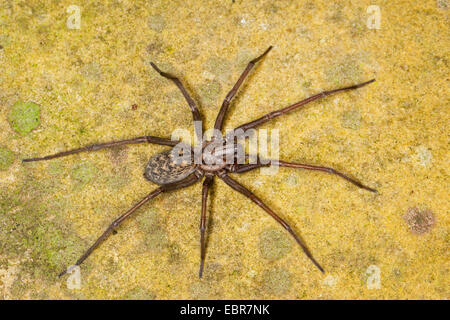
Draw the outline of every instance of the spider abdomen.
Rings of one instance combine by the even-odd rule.
[[[150,159],[146,166],[144,175],[146,179],[155,183],[159,185],[164,185],[172,183],[177,182],[185,178],[194,172],[196,168],[195,164],[191,161],[187,160],[181,160],[175,157],[172,151],[175,149],[170,149],[157,154]]]

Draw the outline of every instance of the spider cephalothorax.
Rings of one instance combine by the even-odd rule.
[[[199,142],[199,146],[190,147],[169,139],[151,136],[143,136],[132,139],[92,145],[40,158],[23,159],[24,162],[47,160],[81,152],[98,150],[121,145],[143,143],[150,143],[171,146],[172,149],[161,152],[152,157],[146,166],[144,175],[146,179],[160,186],[126,212],[117,218],[96,241],[79,259],[75,265],[80,265],[102,241],[106,239],[113,230],[145,203],[162,193],[186,187],[203,180],[201,217],[200,222],[200,266],[199,277],[202,276],[205,254],[206,208],[208,192],[216,176],[221,179],[232,188],[246,196],[273,217],[284,229],[288,231],[312,262],[323,272],[325,271],[314,258],[304,242],[297,235],[292,228],[260,199],[248,189],[230,177],[229,173],[241,173],[265,166],[275,165],[285,167],[322,171],[340,176],[358,187],[373,192],[377,190],[368,187],[342,173],[331,168],[283,161],[273,159],[268,162],[264,161],[257,156],[255,163],[246,163],[247,155],[242,159],[238,156],[243,154],[241,147],[234,138],[230,138],[228,134],[224,140],[218,139],[204,140],[201,128],[202,119],[198,108],[178,78],[170,74],[162,72],[157,66],[151,63],[152,67],[160,74],[174,82],[183,94],[192,112],[194,121],[199,122],[200,126],[195,125],[195,132]],[[255,120],[242,125],[235,129],[231,133],[242,132],[254,128],[268,121],[316,100],[338,92],[356,89],[375,81],[375,79],[366,82],[342,88],[322,92],[284,108],[267,114]],[[224,100],[215,122],[214,129],[218,131],[222,130],[224,118],[230,102],[246,77],[257,61],[261,59],[273,48],[269,47],[263,54],[251,61]],[[64,275],[68,270],[64,270],[60,275]]]

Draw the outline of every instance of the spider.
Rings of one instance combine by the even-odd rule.
[[[206,241],[205,237],[207,209],[207,196],[216,176],[233,189],[247,197],[265,211],[283,227],[295,240],[306,255],[321,272],[325,272],[321,265],[317,262],[304,242],[290,226],[287,222],[278,215],[257,196],[244,186],[228,175],[232,173],[238,174],[263,167],[273,165],[284,167],[321,171],[339,176],[360,188],[376,193],[377,191],[342,173],[332,168],[320,166],[274,160],[264,164],[258,155],[256,163],[238,163],[236,155],[238,144],[236,139],[230,139],[228,133],[225,139],[228,144],[224,146],[222,141],[216,141],[214,137],[208,140],[203,138],[202,127],[195,125],[195,133],[199,142],[200,162],[185,161],[181,162],[175,161],[173,151],[179,142],[170,139],[153,136],[143,136],[131,139],[90,145],[83,147],[38,158],[23,159],[23,162],[40,161],[62,157],[82,152],[89,152],[117,146],[132,144],[147,143],[169,146],[173,148],[157,154],[150,159],[145,169],[144,177],[159,186],[147,195],[127,211],[114,220],[104,232],[86,252],[76,261],[75,266],[80,266],[100,244],[118,227],[138,209],[154,198],[163,193],[187,187],[203,180],[202,193],[202,202],[200,224],[200,258],[199,279],[203,273],[205,258]],[[299,108],[311,102],[339,92],[357,89],[375,81],[373,79],[368,81],[350,86],[321,92],[284,108],[269,113],[253,121],[244,124],[232,130],[236,133],[240,128],[244,131],[260,126],[270,120]],[[216,119],[214,129],[222,131],[224,119],[232,99],[245,79],[256,63],[270,52],[272,45],[263,54],[250,61],[233,87],[225,97]],[[202,117],[197,106],[179,79],[173,75],[162,71],[151,61],[151,66],[162,76],[172,81],[181,91],[191,110],[194,122],[202,124]],[[224,157],[231,155],[234,162],[230,164],[222,161]],[[70,268],[60,272],[59,277],[67,273]]]

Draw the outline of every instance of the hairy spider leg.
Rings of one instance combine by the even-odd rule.
[[[22,162],[28,162],[37,161],[48,160],[61,157],[83,152],[90,152],[113,147],[130,144],[149,143],[162,145],[173,146],[177,145],[180,141],[173,141],[169,139],[152,136],[143,136],[136,138],[118,141],[90,145],[83,147],[50,155],[43,157],[24,159],[23,158]]]
[[[336,175],[350,182],[359,188],[367,190],[374,193],[377,193],[377,190],[364,185],[359,181],[348,176],[332,168],[328,167],[305,164],[291,162],[272,160],[268,163],[246,164],[241,164],[233,165],[231,169],[233,173],[242,173],[250,171],[258,168],[271,166],[272,165],[283,167],[296,168],[325,172]],[[258,157],[258,163],[260,160]]]
[[[256,58],[250,61],[238,80],[230,91],[226,96],[223,102],[216,119],[215,123],[214,128],[218,130],[222,130],[224,119],[229,106],[230,102],[237,92],[239,88],[249,73],[256,63],[264,57],[272,48],[271,45],[265,52]]]
[[[175,76],[169,73],[164,72],[159,69],[153,62],[150,62],[151,66],[162,76],[174,82],[177,87],[179,88],[187,102],[192,112],[194,122],[198,120],[201,124],[202,122],[202,117],[197,106],[196,105],[193,99],[192,99],[180,80]],[[200,131],[200,127],[193,125],[199,142],[201,143],[203,138],[203,132]],[[203,128],[202,124],[201,128]]]
[[[235,190],[239,192],[247,197],[259,206],[275,219],[278,223],[282,225],[284,229],[288,231],[300,246],[304,252],[307,256],[319,270],[323,273],[325,272],[323,268],[320,265],[314,258],[312,254],[304,242],[293,230],[285,220],[280,217],[271,209],[265,204],[258,197],[245,187],[230,177],[225,173],[218,175],[225,183]]]
[[[75,264],[77,266],[84,262],[89,255],[111,234],[113,230],[120,226],[120,224],[128,218],[138,209],[143,205],[160,194],[166,192],[186,187],[196,183],[203,177],[193,174],[182,180],[175,183],[162,186],[154,190],[145,197],[134,206],[123,214],[113,221],[103,233],[85,253],[79,258]],[[66,269],[59,274],[59,278],[60,277],[67,273],[68,269]]]
[[[254,128],[276,117],[280,116],[309,103],[318,99],[326,97],[335,93],[345,91],[357,89],[362,87],[375,81],[375,79],[368,80],[369,81],[354,85],[346,87],[322,92],[300,101],[287,107],[271,112],[257,119],[239,126],[233,130],[243,129],[241,130],[245,131],[249,129]]]

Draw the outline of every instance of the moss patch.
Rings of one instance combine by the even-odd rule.
[[[9,121],[12,128],[17,132],[22,135],[26,135],[34,129],[40,124],[40,106],[32,102],[27,102],[17,101],[13,106],[10,112],[9,117]]]
[[[6,148],[7,147],[0,146],[0,170],[7,170],[13,163],[15,158],[13,152]]]

